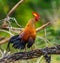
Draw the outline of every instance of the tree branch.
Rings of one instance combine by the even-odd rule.
[[[40,32],[38,31],[42,30],[46,27],[52,23],[48,22],[35,30],[37,31],[35,32]],[[12,30],[18,33],[21,33],[19,32],[23,30],[23,28],[13,28],[12,26]],[[5,42],[0,41],[0,44],[3,44],[9,41],[10,40],[4,40]],[[5,27],[2,29],[9,29],[9,27]],[[10,39],[10,38],[9,37],[9,39]]]
[[[46,27],[51,24],[51,22],[47,22],[47,23],[42,25],[42,26],[37,28],[36,31],[36,32],[40,32],[39,31],[44,29]],[[12,27],[11,29],[14,31],[18,31],[16,32],[18,33],[24,29],[25,28],[16,28]],[[8,31],[9,27],[0,27],[3,29],[7,29]]]
[[[0,37],[0,41],[4,39],[4,37]]]
[[[60,54],[60,45],[59,45],[55,47],[46,48],[42,49],[37,49],[32,51],[26,52],[20,52],[14,53],[10,55],[4,57],[0,59],[0,63],[4,62],[5,63],[6,62],[7,63],[19,60],[24,60],[36,58],[41,57],[43,55],[42,51],[48,52],[47,53],[52,55],[55,54]]]
[[[9,12],[7,15],[8,16],[10,16],[16,9],[23,1],[24,0],[21,0],[14,6],[13,7]]]
[[[10,38],[6,38],[0,41],[0,45],[5,43],[9,41]]]
[[[16,9],[24,0],[20,0],[15,6],[12,6],[14,7],[10,10],[5,18],[0,21],[2,21],[2,25],[0,25],[0,28],[3,27],[1,28],[9,26],[9,24],[7,22],[11,19],[9,18],[11,15]]]
[[[44,29],[46,27],[52,23],[50,22],[46,22],[48,23],[44,24],[40,27],[36,29],[36,32],[40,32],[39,31]]]

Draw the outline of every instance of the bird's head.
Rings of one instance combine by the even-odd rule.
[[[40,17],[41,16],[37,13],[35,12],[31,13],[33,14],[35,21],[39,21]]]

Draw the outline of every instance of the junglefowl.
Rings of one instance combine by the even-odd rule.
[[[34,17],[33,18],[29,20],[23,31],[17,35],[14,36],[10,38],[9,42],[8,43],[7,49],[11,47],[9,47],[10,43],[12,43],[12,46],[17,49],[24,49],[26,45],[28,49],[29,48],[34,44],[36,36],[36,32],[35,23],[38,22],[38,21],[40,18],[39,14],[35,12],[32,13]]]

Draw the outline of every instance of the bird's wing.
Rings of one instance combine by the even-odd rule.
[[[27,47],[30,48],[33,44],[35,40],[31,37],[29,37],[29,39],[27,43]]]

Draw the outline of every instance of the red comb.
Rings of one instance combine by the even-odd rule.
[[[40,15],[38,13],[34,12],[32,13],[34,17],[40,17]]]

